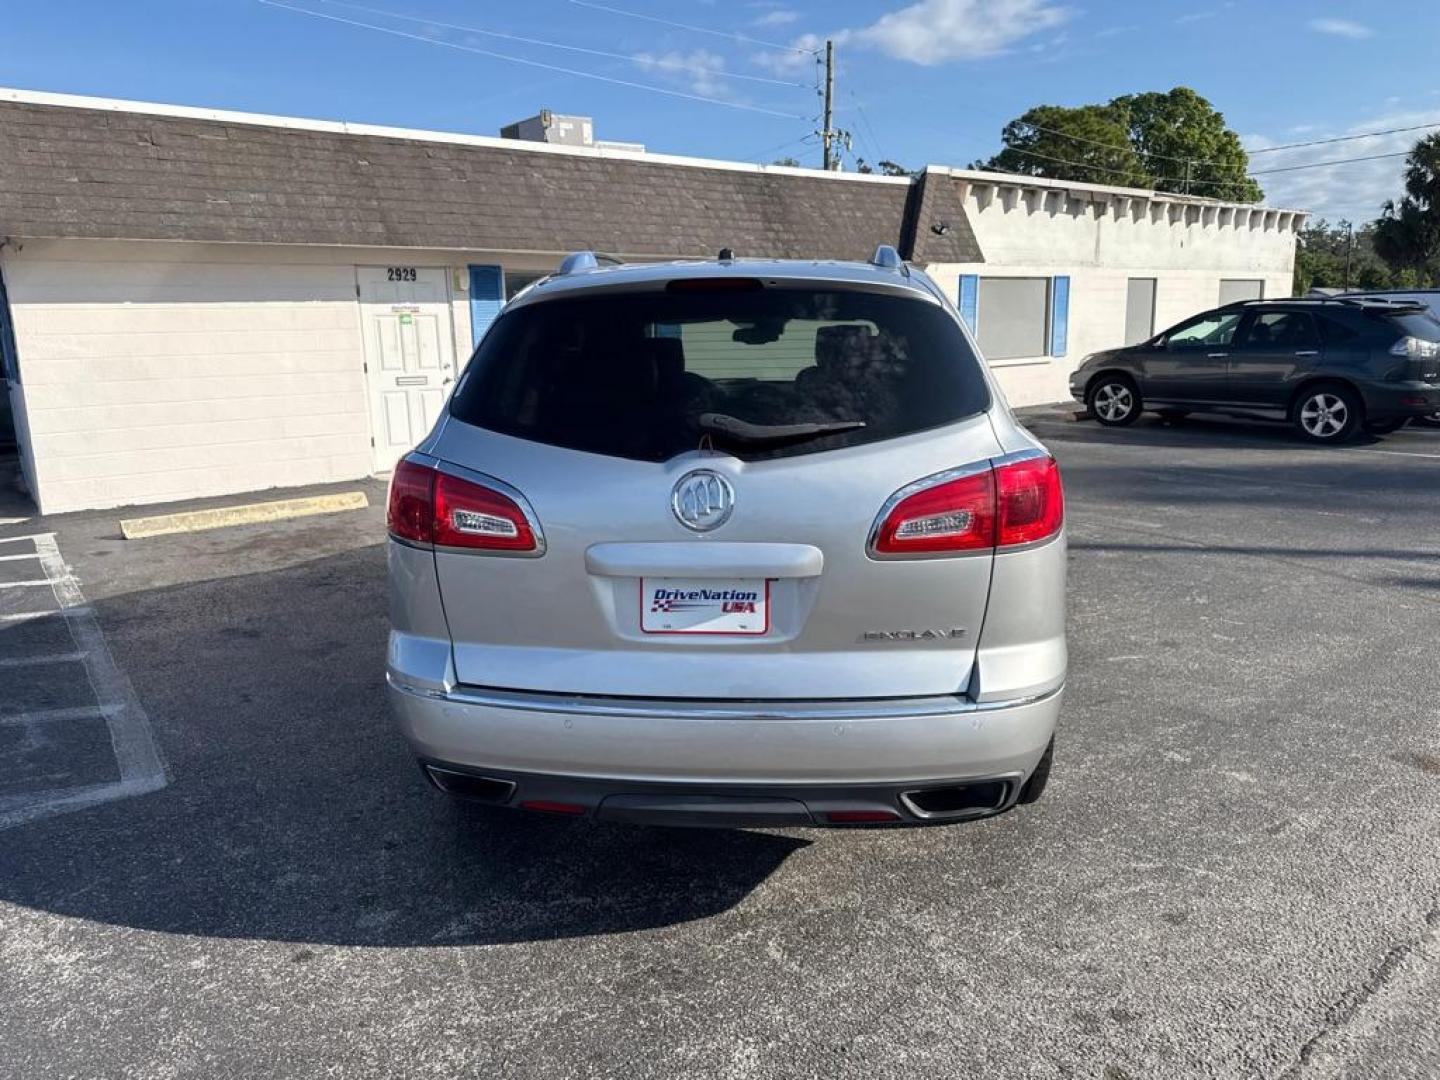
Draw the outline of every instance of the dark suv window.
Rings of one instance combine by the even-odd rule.
[[[450,413],[461,421],[537,442],[625,458],[658,462],[707,443],[750,460],[859,445],[943,425],[986,410],[991,398],[977,359],[951,315],[929,301],[882,293],[793,287],[721,287],[698,282],[679,291],[586,295],[523,306],[501,315],[479,346],[451,401]],[[817,436],[784,429],[797,424],[842,424],[850,429]]]

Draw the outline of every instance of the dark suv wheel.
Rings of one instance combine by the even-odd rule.
[[[1349,387],[1336,383],[1323,383],[1304,388],[1292,404],[1291,419],[1298,432],[1309,441],[1326,444],[1343,443],[1353,436],[1363,421],[1363,406],[1357,394]]]
[[[1095,380],[1088,390],[1087,403],[1092,414],[1099,423],[1106,426],[1123,426],[1135,422],[1142,410],[1142,401],[1135,383],[1125,375],[1102,375]]]

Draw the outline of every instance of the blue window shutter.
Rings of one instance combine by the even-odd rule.
[[[973,334],[978,332],[978,275],[961,275],[959,279],[959,313]]]
[[[503,305],[504,297],[502,268],[498,266],[470,265],[469,269],[470,291],[470,311],[473,344],[477,345]]]
[[[1052,279],[1051,298],[1051,310],[1050,355],[1060,357],[1066,354],[1068,343],[1068,313],[1070,278],[1066,276],[1057,276]]]

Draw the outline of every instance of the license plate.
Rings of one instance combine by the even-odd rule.
[[[642,632],[654,634],[764,635],[768,630],[770,622],[770,581],[763,579],[720,580],[712,579],[642,578],[640,591]]]

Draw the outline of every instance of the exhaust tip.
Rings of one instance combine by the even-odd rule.
[[[470,800],[492,803],[502,803],[511,798],[516,786],[513,781],[484,777],[429,765],[424,765],[424,772],[432,784],[445,793]]]
[[[969,784],[955,785],[905,792],[900,797],[905,806],[913,813],[922,818],[937,819],[977,815],[998,810],[1004,805],[1009,793],[1009,782],[996,780]]]

